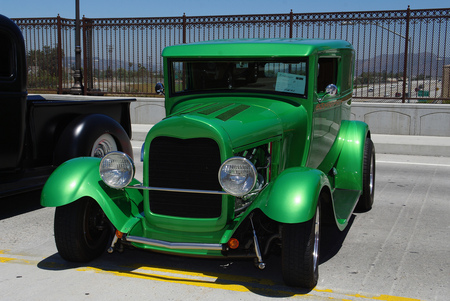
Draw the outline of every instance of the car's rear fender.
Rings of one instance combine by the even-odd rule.
[[[101,179],[99,172],[99,166],[101,159],[92,157],[80,157],[68,161],[59,166],[51,175],[44,186],[41,196],[41,206],[54,207],[63,206],[85,197],[89,197],[93,199],[97,202],[116,229],[122,232],[128,232],[138,220],[141,212],[143,211],[142,206],[143,197],[140,191],[135,189],[131,189],[119,190],[108,187]],[[137,184],[139,181],[133,180],[132,184]]]
[[[259,196],[253,206],[260,208],[263,213],[273,220],[282,223],[298,223],[310,220],[315,214],[319,195],[324,188],[329,191],[330,187],[329,181],[326,175],[319,170],[305,167],[296,167],[287,169],[280,174]]]
[[[363,165],[364,149],[366,137],[370,137],[370,132],[366,123],[358,121],[346,121],[347,125],[345,130],[338,137],[344,142],[335,166],[336,170],[335,181],[335,188],[353,190],[362,190]]]
[[[119,122],[108,116],[103,114],[91,114],[89,115],[83,115],[79,116],[70,122],[65,128],[61,134],[55,149],[54,158],[54,164],[58,165],[72,158],[84,156],[89,156],[95,141],[98,138],[103,134],[108,133],[113,137],[117,144],[118,150],[128,154],[133,159],[133,150],[131,144],[129,135]]]

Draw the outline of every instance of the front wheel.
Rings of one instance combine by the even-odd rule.
[[[89,198],[83,198],[72,203],[56,208],[55,215],[54,229],[56,246],[61,257],[68,261],[77,262],[88,262],[100,256],[106,249],[112,233],[110,224],[101,207],[93,200]]]
[[[282,230],[282,272],[284,281],[288,286],[300,287],[310,289],[314,288],[317,284],[318,279],[319,251],[320,227],[320,199],[319,201],[316,212],[313,218],[307,222],[294,224],[284,224]]]

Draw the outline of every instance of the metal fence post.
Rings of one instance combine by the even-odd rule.
[[[62,31],[61,33],[62,27],[61,22],[61,18],[58,14],[57,19],[57,55],[58,75],[58,94],[62,94],[63,92],[62,81],[63,77],[62,66]]]
[[[92,40],[92,24],[91,20],[83,16],[82,23],[82,27],[81,25],[83,36],[83,64],[84,78],[83,76],[84,82],[84,95],[92,93],[93,87],[93,62],[92,45],[93,41]]]
[[[406,95],[406,87],[408,75],[409,75],[409,84],[408,86],[409,90],[412,84],[412,72],[409,72],[411,74],[408,74],[408,67],[409,43],[410,43],[409,36],[410,16],[410,6],[408,5],[406,16],[406,20],[405,45],[404,66],[403,70],[404,70],[403,78],[402,97],[402,103],[405,103]],[[408,94],[408,98],[411,98],[411,96],[409,92]]]
[[[84,73],[83,82],[83,87],[85,87],[85,89],[83,89],[83,94],[86,95],[87,95],[88,86],[87,79],[88,81],[87,70],[88,69],[87,64],[86,37],[86,21],[84,16],[83,16],[81,24],[82,41],[83,41],[82,51],[83,57],[83,69]]]
[[[185,13],[183,13],[183,30],[182,28],[183,32],[183,44],[186,44],[187,40],[186,42],[186,17]]]
[[[289,27],[290,25],[289,32],[289,38],[293,38],[293,12],[291,8],[290,15],[290,23]]]

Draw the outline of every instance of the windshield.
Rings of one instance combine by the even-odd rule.
[[[174,60],[169,63],[171,78],[171,93],[178,94],[185,94],[209,92],[228,90],[247,90],[248,92],[277,93],[285,93],[294,94],[300,97],[306,97],[307,77],[307,64],[306,59],[300,60],[289,60],[283,59],[283,61],[269,60],[188,60],[183,61]]]

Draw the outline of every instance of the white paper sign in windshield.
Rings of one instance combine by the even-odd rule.
[[[287,73],[278,72],[275,90],[279,92],[283,92],[297,94],[304,94],[305,92],[306,80],[306,76]]]

